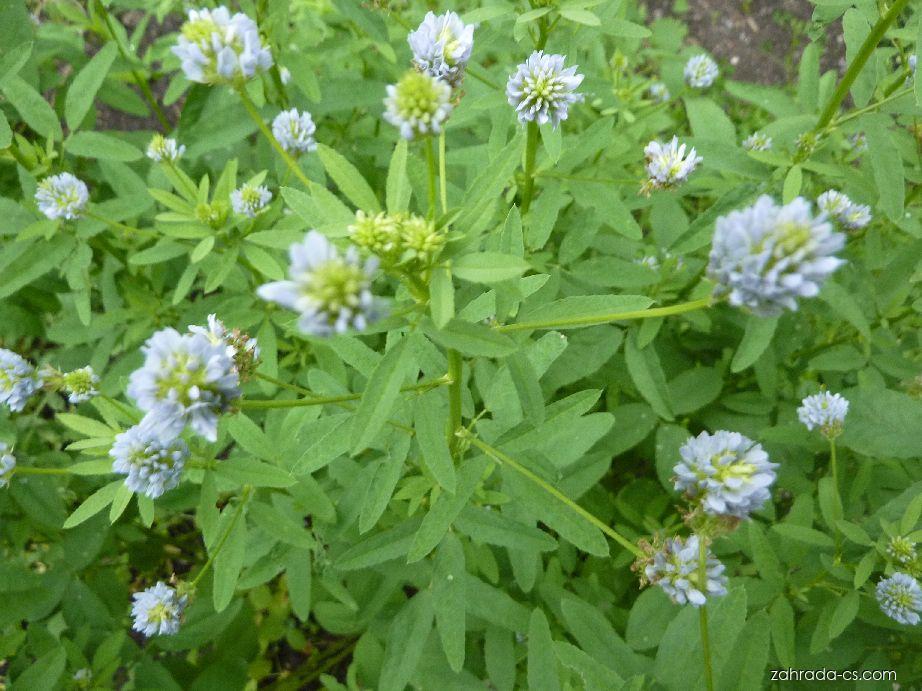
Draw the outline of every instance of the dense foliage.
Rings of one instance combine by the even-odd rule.
[[[922,80],[915,80],[915,52],[922,44],[922,13],[906,0],[817,0],[795,84],[774,88],[738,82],[671,18],[651,22],[633,0],[286,1],[250,0],[192,10],[176,0],[7,0],[0,5],[0,675],[12,688],[183,688],[476,689],[761,688],[776,669],[896,672],[885,685],[922,683],[922,562],[915,547],[922,539]],[[844,36],[846,69],[821,70],[829,25]]]

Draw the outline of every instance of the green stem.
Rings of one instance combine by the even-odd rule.
[[[437,175],[436,168],[436,163],[432,140],[431,136],[425,138],[424,148],[427,166],[428,194],[428,215],[430,219],[435,218],[437,205],[437,186],[436,179]]]
[[[534,171],[538,140],[539,130],[536,122],[530,121],[527,126],[526,144],[523,170],[524,180],[521,196],[521,209],[523,214],[527,213],[530,207],[534,191]]]
[[[551,171],[544,171],[536,175],[536,177],[543,178],[549,178],[573,181],[595,183],[619,185],[623,184],[640,186],[642,180],[626,178],[602,178],[582,176],[577,176],[558,173]]]
[[[294,391],[309,396],[315,396],[316,394],[308,389],[297,385],[291,384],[257,371],[254,374],[255,377],[282,388]]]
[[[90,210],[84,210],[86,217],[102,222],[111,227],[116,229],[135,234],[145,235],[156,238],[157,234],[151,231],[130,226],[110,219]]]
[[[874,111],[887,103],[903,97],[909,94],[913,93],[913,87],[909,87],[901,91],[892,92],[881,99],[863,108],[848,113],[841,117],[836,119],[829,125],[827,129],[831,129],[860,116],[868,112]]]
[[[18,474],[25,475],[67,475],[72,474],[70,470],[66,468],[53,468],[31,467],[17,466],[16,465],[13,469],[9,476]]]
[[[852,62],[848,67],[841,81],[827,103],[820,116],[814,131],[818,132],[825,129],[831,122],[856,79],[890,26],[897,18],[908,3],[908,0],[896,0],[885,15],[881,16],[866,38]]]
[[[829,440],[830,450],[830,471],[836,493],[838,496],[839,490],[838,472],[837,463],[837,457],[835,437],[830,436]]]
[[[459,436],[468,439],[470,443],[498,462],[509,467],[540,487],[549,494],[565,504],[582,518],[636,556],[641,558],[645,556],[642,550],[636,545],[595,516],[583,508],[545,480],[506,454],[479,439],[463,428],[459,432]]]
[[[460,355],[455,349],[448,349],[446,354],[448,362],[448,376],[451,382],[449,386],[449,417],[448,442],[453,454],[457,451],[458,441],[457,433],[461,430],[463,425],[462,416],[462,360]]]
[[[439,178],[440,192],[441,210],[442,214],[446,214],[448,210],[447,192],[446,155],[446,138],[444,130],[440,133],[439,140]]]
[[[210,568],[227,541],[242,513],[245,505],[251,496],[252,488],[250,485],[245,485],[239,502],[228,526],[216,545],[214,550],[212,550],[205,564],[190,584],[190,589],[194,590],[197,585]]]
[[[361,399],[363,393],[353,393],[334,396],[321,396],[302,388],[301,391],[306,391],[310,397],[290,400],[278,400],[274,399],[264,400],[239,400],[237,406],[241,409],[268,409],[302,407],[306,407],[318,405],[343,403]],[[446,375],[437,379],[402,387],[400,392],[422,392],[452,383],[450,377]],[[266,379],[277,384],[279,380]],[[266,378],[265,376],[257,373],[257,377]]]
[[[912,69],[906,68],[896,80],[885,89],[883,93],[884,97],[887,97],[894,93],[907,79],[911,79],[913,74]]]
[[[269,142],[286,164],[291,171],[309,190],[315,183],[311,181],[300,167],[297,162],[282,146],[264,120],[256,106],[246,91],[244,87],[239,87],[237,91],[246,110],[263,135]]]
[[[519,322],[495,326],[494,330],[506,332],[526,330],[574,328],[604,324],[617,321],[636,319],[645,319],[669,316],[693,311],[711,306],[715,300],[709,296],[694,301],[668,306],[642,310],[638,310],[553,320],[528,322]]]
[[[713,672],[709,638],[707,611],[707,604],[706,602],[699,607],[699,617],[705,677],[706,684],[708,691],[713,691],[714,687]],[[699,537],[699,588],[706,596],[707,590],[707,542],[703,537]]]

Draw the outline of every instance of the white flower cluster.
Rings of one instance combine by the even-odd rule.
[[[465,25],[454,11],[436,15],[430,11],[416,30],[408,34],[408,42],[413,53],[413,62],[417,69],[435,78],[443,80],[453,87],[458,87],[463,79],[465,67],[470,58],[473,46],[474,25]]]
[[[727,516],[743,519],[761,508],[770,498],[769,488],[775,481],[777,464],[772,463],[761,445],[736,432],[718,431],[713,434],[703,432],[687,441],[680,449],[681,460],[675,467],[675,489],[686,493],[688,497],[700,505],[705,513],[716,516]]]
[[[178,633],[184,610],[188,602],[188,596],[179,594],[175,589],[159,581],[154,586],[134,594],[132,607],[133,629],[149,637],[156,635],[172,635]]]
[[[847,195],[835,190],[828,190],[820,195],[817,199],[819,209],[849,229],[859,229],[869,224],[872,219],[871,211],[869,206],[854,203]]]
[[[232,359],[239,370],[245,369],[260,358],[260,350],[257,340],[242,333],[238,330],[229,331],[223,322],[214,313],[207,316],[208,327],[190,325],[188,329],[190,333],[199,334],[208,338],[211,343],[223,346],[228,357]]]
[[[876,596],[881,610],[890,618],[901,624],[915,626],[920,622],[920,612],[922,612],[922,588],[916,579],[909,574],[898,572],[880,581],[876,588]]]
[[[698,535],[691,535],[685,540],[678,537],[668,539],[660,550],[653,555],[651,561],[645,566],[644,575],[647,581],[662,588],[673,601],[679,604],[689,603],[697,607],[704,605],[709,597],[718,597],[726,594],[727,578],[724,574],[725,566],[716,559],[708,548],[706,554],[706,576],[702,584],[700,565],[700,544]]]
[[[86,184],[71,173],[65,172],[45,178],[38,185],[35,194],[35,198],[38,208],[48,219],[55,220],[61,218],[72,220],[80,218],[89,200],[89,192]]]
[[[550,122],[555,129],[560,122],[567,119],[570,105],[582,101],[584,96],[575,92],[584,79],[583,75],[576,73],[577,66],[564,67],[566,56],[557,54],[546,54],[540,50],[532,53],[526,61],[518,66],[515,72],[509,77],[506,88],[506,93],[509,104],[515,108],[519,121],[523,123],[534,122],[543,125]]]
[[[428,74],[409,70],[395,85],[387,85],[387,95],[384,100],[385,110],[383,117],[389,123],[398,128],[402,137],[406,139],[412,139],[418,136],[441,133],[443,124],[453,110],[450,102],[451,88],[449,84]]]
[[[157,498],[178,485],[185,461],[189,454],[189,448],[181,438],[165,438],[149,424],[142,422],[117,435],[109,454],[113,460],[112,470],[116,473],[126,475],[125,485],[134,492],[143,494],[153,499]]]
[[[674,136],[668,144],[657,141],[651,141],[644,149],[646,160],[646,169],[649,176],[642,189],[642,193],[647,194],[654,189],[668,189],[673,188],[685,181],[703,159],[697,155],[695,148],[691,148],[686,155],[686,144],[679,145],[678,138]]]
[[[815,428],[820,429],[823,435],[829,438],[836,437],[841,433],[849,406],[849,401],[839,394],[830,394],[827,390],[817,394],[809,396],[803,399],[801,405],[797,410],[799,420],[811,431]]]
[[[16,460],[9,447],[5,442],[0,441],[0,488],[8,486],[12,475],[16,465]]]
[[[313,135],[317,129],[310,113],[293,108],[279,113],[274,119],[272,125],[272,133],[287,153],[302,153],[316,150],[317,146]]]
[[[254,218],[266,208],[271,201],[273,196],[267,187],[260,185],[258,186],[247,183],[230,193],[231,205],[235,213],[250,218]]]
[[[667,103],[671,98],[671,94],[666,84],[659,82],[654,82],[649,86],[648,91],[651,97],[656,101],[660,103]]]
[[[183,24],[177,44],[171,51],[180,59],[183,72],[190,81],[207,84],[226,83],[250,79],[258,73],[269,69],[273,63],[271,52],[262,43],[256,23],[243,13],[232,13],[224,6],[213,9],[189,10],[187,21]]]
[[[300,314],[297,324],[303,333],[320,336],[343,333],[349,330],[363,330],[378,317],[381,308],[371,291],[371,284],[379,262],[373,256],[362,262],[356,247],[350,246],[342,256],[337,249],[323,234],[313,230],[307,233],[303,241],[289,246],[289,280],[270,282],[259,287],[257,293],[262,299],[277,303]]]
[[[761,132],[755,132],[742,141],[743,148],[749,151],[768,151],[772,149],[773,143],[772,137],[769,136]]]
[[[163,162],[174,163],[179,160],[184,153],[186,149],[185,145],[179,145],[175,139],[171,138],[167,138],[160,134],[155,134],[148,145],[146,152],[147,157],[156,162]]]
[[[731,305],[747,307],[760,316],[776,316],[786,309],[797,310],[797,298],[817,296],[824,281],[845,262],[833,255],[844,247],[845,236],[835,232],[825,216],[813,217],[809,202],[799,197],[785,206],[779,206],[769,196],[762,196],[750,207],[735,211],[717,220],[708,267],[708,276],[716,282],[715,296],[728,295]]]
[[[6,349],[0,349],[0,404],[6,404],[12,412],[18,412],[22,410],[30,397],[42,387],[43,381],[41,376],[30,363],[16,353]]]
[[[717,78],[719,74],[719,70],[715,61],[705,54],[699,54],[689,59],[686,64],[684,70],[684,76],[687,84],[692,87],[702,89],[711,86]]]

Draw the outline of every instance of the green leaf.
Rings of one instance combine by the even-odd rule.
[[[856,591],[852,591],[847,593],[839,599],[833,612],[828,624],[828,628],[830,640],[834,639],[842,633],[851,623],[855,618],[858,612],[860,601],[860,594]]]
[[[27,82],[18,76],[12,74],[5,81],[0,89],[28,126],[34,131],[45,138],[59,140],[64,136],[56,113],[44,98]]]
[[[114,524],[122,514],[127,507],[133,495],[133,491],[124,484],[119,489],[112,501],[109,514],[109,522]]]
[[[794,165],[789,170],[784,179],[782,196],[784,205],[794,200],[800,193],[803,182],[803,171],[801,165]]]
[[[601,22],[598,16],[588,10],[575,7],[569,7],[565,6],[560,8],[559,12],[562,17],[570,21],[587,26],[600,26]]]
[[[60,643],[56,643],[52,649],[39,657],[16,678],[10,689],[34,690],[49,690],[58,688],[58,683],[65,669],[67,662],[67,654],[65,648]]]
[[[454,493],[456,489],[456,476],[454,462],[451,456],[446,436],[445,410],[438,399],[439,395],[433,391],[417,399],[414,415],[416,436],[425,465],[439,484],[450,493]]]
[[[407,173],[407,141],[401,138],[396,145],[390,162],[386,184],[386,201],[388,213],[394,214],[407,211],[412,190]]]
[[[240,447],[262,460],[275,461],[278,456],[278,447],[273,444],[258,425],[243,413],[227,417],[227,427],[228,431]]]
[[[856,544],[864,546],[871,546],[873,542],[866,532],[860,526],[845,520],[836,520],[835,526],[848,540]]]
[[[608,16],[601,26],[601,30],[608,35],[620,38],[635,39],[641,39],[649,37],[653,34],[649,29],[642,25],[619,18]]]
[[[642,673],[645,669],[641,659],[624,641],[615,630],[604,614],[587,602],[572,595],[565,595],[561,601],[561,610],[568,629],[572,632],[580,647],[597,661],[626,676]]]
[[[769,611],[773,647],[782,667],[791,668],[795,666],[796,660],[795,642],[794,611],[788,600],[784,596],[776,598]]]
[[[390,349],[381,360],[372,374],[364,391],[353,421],[353,428],[356,438],[352,446],[353,456],[365,449],[383,427],[399,394],[401,386],[407,375],[408,337],[405,337]]]
[[[535,608],[531,614],[528,631],[527,672],[528,688],[532,691],[560,691],[560,686],[555,653],[549,625],[546,617],[540,608]]]
[[[256,487],[268,487],[283,488],[293,486],[296,482],[289,473],[276,466],[253,459],[240,457],[218,462],[215,469],[216,475],[230,481],[238,486],[249,485]]]
[[[466,614],[465,600],[466,594],[466,575],[464,551],[460,541],[453,533],[446,533],[436,553],[433,571],[432,591],[436,626],[444,653],[453,672],[460,672],[463,667],[465,656]]]
[[[73,155],[89,158],[128,162],[140,159],[143,155],[141,151],[134,146],[116,137],[98,132],[76,132],[68,137],[65,143],[65,149]]]
[[[478,357],[505,357],[517,349],[516,343],[510,338],[486,326],[455,318],[450,320],[443,329],[436,329],[431,323],[423,322],[422,327],[426,335],[436,343],[446,348],[452,348],[467,356]]]
[[[118,432],[103,423],[91,418],[72,413],[58,413],[54,418],[59,422],[70,429],[77,432],[85,437],[110,439]]]
[[[847,389],[841,393],[850,403],[844,432],[837,442],[852,450],[870,457],[910,459],[918,457],[922,446],[922,425],[918,424],[922,417],[922,402],[904,393],[881,388],[859,388]]]
[[[834,528],[843,516],[843,511],[841,501],[835,485],[831,477],[820,478],[818,485],[818,501],[822,515],[826,523],[830,528]]]
[[[78,128],[88,112],[116,57],[118,49],[114,41],[105,44],[82,69],[78,72],[69,86],[66,97],[64,111],[67,124],[70,130],[74,131]]]
[[[72,528],[84,522],[104,509],[111,504],[120,490],[124,485],[123,479],[119,479],[109,483],[92,494],[66,519],[63,525],[64,529]]]
[[[865,128],[871,165],[879,196],[878,205],[892,221],[898,221],[903,215],[905,192],[905,174],[901,151],[889,130],[890,117],[882,118],[867,118]]]
[[[335,564],[338,569],[345,571],[361,570],[368,569],[379,564],[405,556],[409,550],[414,541],[421,519],[415,518],[398,524],[394,528],[378,533],[357,542],[340,555]]]
[[[234,505],[229,505],[225,508],[218,530],[218,535],[224,535],[226,530],[230,529],[226,540],[214,559],[213,567],[214,571],[213,604],[216,612],[221,612],[229,605],[233,597],[244,561],[247,537],[247,530],[245,516],[237,514],[246,510]],[[216,549],[218,545],[212,545],[210,551]]]
[[[374,477],[366,493],[359,519],[359,532],[364,533],[371,529],[379,520],[387,508],[396,487],[403,473],[404,463],[409,445],[409,440],[403,439],[402,449],[392,448],[388,454],[378,462]]]
[[[423,650],[432,627],[434,613],[433,609],[432,594],[426,590],[419,590],[403,607],[393,619],[389,631],[377,688],[381,691],[403,691],[409,682],[422,656]]]
[[[478,252],[465,255],[452,261],[452,274],[464,280],[482,283],[497,283],[518,277],[530,267],[522,257],[495,252]]]
[[[2,89],[4,83],[8,77],[18,74],[19,70],[27,63],[32,54],[33,46],[33,41],[27,41],[7,50],[5,55],[0,59],[0,89]]]
[[[586,296],[572,296],[560,299],[524,312],[518,318],[519,322],[535,323],[555,322],[560,321],[566,323],[555,325],[556,329],[581,328],[588,325],[609,322],[610,317],[623,313],[645,310],[653,304],[652,300],[644,296],[634,295],[588,295]]]
[[[432,270],[430,282],[430,311],[433,323],[439,329],[443,328],[455,315],[454,289],[451,272],[448,268],[439,266]]]
[[[831,548],[834,544],[833,539],[827,535],[817,530],[811,528],[790,523],[781,523],[772,526],[772,530],[787,539],[821,548]]]
[[[466,506],[460,513],[454,523],[455,528],[479,543],[502,546],[509,549],[541,552],[554,550],[558,547],[556,540],[547,533],[508,517],[505,513],[474,506]]]
[[[357,208],[370,213],[378,213],[381,209],[380,204],[372,189],[355,166],[339,153],[324,144],[318,144],[318,151],[319,157],[325,169],[340,190]]]
[[[312,564],[312,549],[296,549],[289,550],[286,560],[286,582],[292,610],[301,622],[306,622],[309,618],[311,610]]]
[[[770,318],[749,315],[743,338],[734,355],[731,365],[731,372],[739,372],[749,367],[756,362],[771,342],[778,324],[778,317]]]
[[[631,332],[625,343],[625,359],[628,371],[634,383],[642,395],[660,417],[670,421],[674,419],[669,398],[669,392],[659,359],[652,344],[641,351],[636,344],[636,332]]]

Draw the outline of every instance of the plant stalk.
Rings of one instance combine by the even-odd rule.
[[[439,176],[440,194],[441,210],[442,214],[446,214],[448,210],[447,192],[446,155],[446,138],[444,130],[440,133],[439,140]]]
[[[526,144],[523,171],[524,179],[521,197],[521,210],[523,214],[527,213],[530,207],[534,191],[534,169],[538,143],[539,129],[536,122],[532,121],[527,124]]]
[[[449,448],[454,456],[457,452],[459,439],[456,434],[462,429],[463,422],[462,417],[462,393],[461,388],[463,363],[460,355],[455,349],[448,349],[446,354],[448,362],[448,377],[450,381],[448,396],[449,396],[449,414],[448,437]]]
[[[699,618],[705,678],[708,691],[714,691],[713,669],[709,637],[707,611],[707,601],[697,609],[699,609]],[[699,588],[706,598],[707,588],[707,543],[704,538],[699,536]]]
[[[434,219],[436,215],[437,201],[436,163],[433,145],[431,135],[425,138],[424,148],[427,166],[428,194],[428,215],[430,219]]]
[[[211,553],[202,568],[190,584],[190,588],[194,590],[197,585],[210,568],[227,541],[237,522],[242,514],[244,507],[251,495],[253,486],[245,485],[240,500],[233,516],[227,528],[219,540],[215,548]]]

